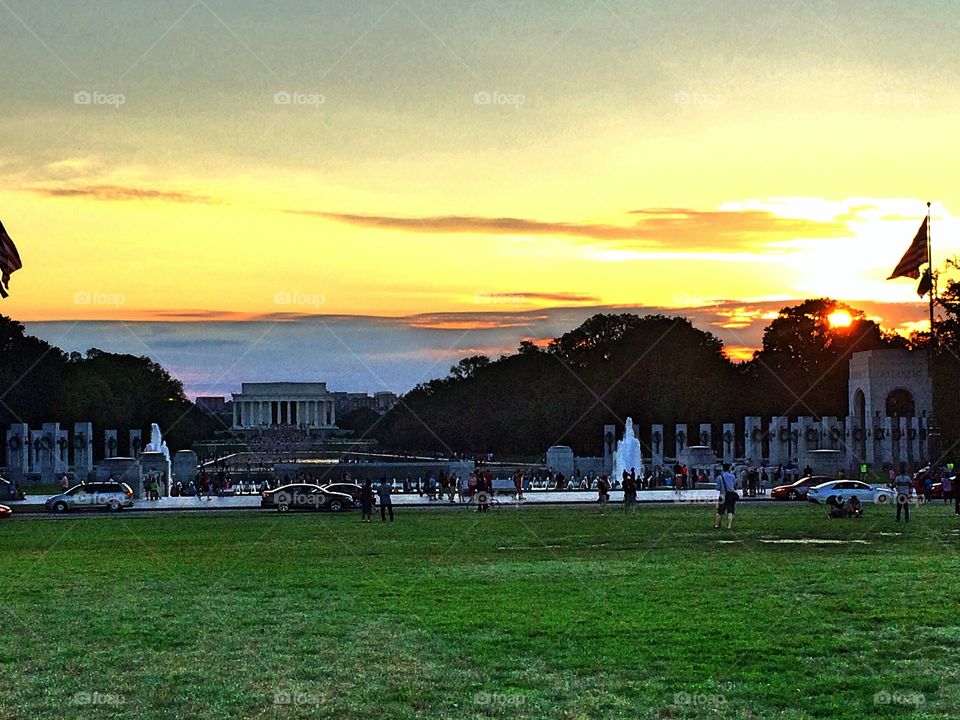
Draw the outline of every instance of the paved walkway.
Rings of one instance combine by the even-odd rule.
[[[158,501],[136,500],[134,508],[140,510],[252,509],[260,507],[260,495],[256,494],[242,496],[201,498],[191,497],[179,497],[163,498]],[[690,490],[679,493],[668,490],[640,491],[637,500],[642,503],[669,503],[706,504],[716,503],[718,498],[717,490]],[[526,491],[524,500],[518,503],[524,505],[559,505],[593,503],[597,501],[597,491]],[[393,506],[424,507],[451,507],[449,501],[430,501],[424,496],[403,493],[393,495]],[[26,502],[6,502],[15,511],[43,511],[43,504],[49,496],[42,495],[28,495]],[[511,495],[498,495],[500,506],[507,506],[517,504]],[[621,503],[623,496],[623,491],[610,491],[610,503]],[[769,500],[769,495],[746,499],[751,500]]]

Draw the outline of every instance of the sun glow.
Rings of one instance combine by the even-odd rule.
[[[832,313],[828,316],[828,321],[831,327],[836,328],[847,328],[852,324],[853,319],[849,312],[843,310],[839,310]]]

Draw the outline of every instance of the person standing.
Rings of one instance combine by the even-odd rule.
[[[517,469],[514,475],[515,499],[519,501],[524,500],[523,489],[523,474],[521,470]]]
[[[907,473],[905,463],[900,468],[900,474],[895,477],[894,484],[896,491],[896,520],[899,524],[902,512],[904,516],[904,522],[909,522],[909,507],[910,493],[912,486],[911,477]]]
[[[960,516],[960,480],[959,482],[955,476],[952,481],[953,489],[953,493],[955,505],[955,515]]]
[[[377,490],[380,506],[381,521],[386,521],[386,516],[388,512],[392,523],[394,519],[394,513],[392,505],[392,499],[391,495],[392,489],[385,476],[383,476]]]
[[[373,491],[371,480],[367,478],[362,486],[360,499],[362,516],[361,522],[371,523],[372,519],[372,510],[374,502]]]
[[[624,498],[623,502],[625,512],[635,512],[637,501],[637,483],[635,477],[635,470],[633,468],[629,474],[625,470],[623,473],[623,488]]]
[[[727,515],[727,530],[732,529],[733,522],[735,511],[735,506],[738,496],[736,489],[736,479],[733,473],[731,472],[729,463],[724,463],[722,472],[717,476],[716,486],[719,493],[719,498],[714,528],[719,529],[724,515]]]

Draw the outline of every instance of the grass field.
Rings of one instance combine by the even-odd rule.
[[[960,717],[960,523],[943,504],[917,508],[910,526],[896,526],[889,510],[870,507],[862,520],[830,521],[815,506],[742,505],[734,532],[713,530],[710,506],[648,507],[628,518],[615,506],[602,518],[592,509],[558,508],[491,512],[406,512],[392,524],[362,525],[351,516],[247,514],[179,517],[106,517],[4,522],[0,532],[0,718],[136,717],[141,718],[686,718],[809,718]],[[783,544],[782,539],[842,541],[833,543]]]

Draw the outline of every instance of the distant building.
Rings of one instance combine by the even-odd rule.
[[[195,404],[198,409],[209,415],[216,415],[223,414],[227,409],[227,402],[225,397],[219,396],[202,396],[196,398]]]
[[[382,391],[374,393],[374,398],[377,412],[382,414],[387,412],[395,406],[399,402],[399,398],[396,393],[389,391]]]
[[[400,400],[395,393],[388,391],[380,391],[371,396],[366,393],[359,393],[337,392],[333,393],[335,400],[337,413],[341,416],[359,409],[364,408],[383,414],[392,408]]]
[[[282,426],[315,429],[332,428],[336,426],[337,409],[334,394],[328,391],[325,382],[270,382],[266,383],[243,383],[241,393],[233,393],[233,429],[251,429]]]

